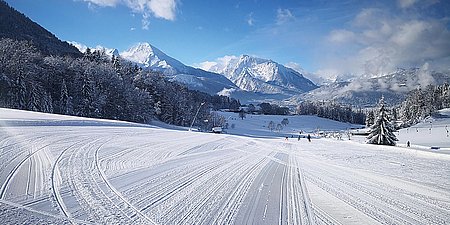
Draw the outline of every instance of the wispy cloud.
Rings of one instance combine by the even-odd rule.
[[[354,33],[351,31],[343,29],[339,29],[339,30],[332,30],[328,38],[330,42],[339,43],[343,43],[351,41],[355,38],[355,33]]]
[[[123,5],[131,9],[133,13],[137,13],[142,15],[142,29],[148,29],[150,24],[149,20],[151,16],[171,21],[175,20],[176,16],[176,6],[177,8],[176,0],[84,0],[82,1],[87,2],[91,5],[94,5],[102,7],[115,7],[118,5]]]
[[[400,8],[408,8],[412,6],[417,2],[419,1],[417,0],[398,0],[398,4]]]
[[[276,23],[280,25],[290,21],[291,20],[293,20],[295,18],[289,9],[283,9],[279,8],[277,11],[277,15],[276,19],[277,19]]]
[[[142,20],[141,21],[142,25],[142,29],[144,30],[148,30],[150,25],[150,21],[149,19],[150,17],[148,13],[144,13],[142,16]]]
[[[247,20],[246,20],[248,25],[251,26],[253,26],[255,21],[253,17],[253,12],[251,12],[251,13],[247,15]]]
[[[230,62],[234,61],[239,60],[239,57],[234,55],[225,55],[225,56],[215,59],[215,61],[207,61],[199,63],[194,65],[195,67],[200,68],[204,70],[209,71],[221,73]]]

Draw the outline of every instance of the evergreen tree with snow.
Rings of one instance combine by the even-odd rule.
[[[380,109],[379,107],[377,118],[375,119],[374,123],[371,127],[371,132],[367,138],[368,139],[369,139],[367,143],[371,144],[386,145],[390,145],[394,146],[396,145],[395,141],[399,141],[398,140],[394,134],[395,129],[391,122],[384,104],[384,100],[383,96],[380,100],[379,105]]]
[[[281,123],[283,126],[287,126],[289,123],[289,122],[288,118],[284,118],[281,122]]]
[[[371,109],[367,114],[365,124],[366,122],[366,127],[369,127],[373,125],[375,120],[374,112]]]
[[[67,88],[66,83],[64,78],[61,85],[60,103],[60,113],[68,115],[69,113],[69,97]]]

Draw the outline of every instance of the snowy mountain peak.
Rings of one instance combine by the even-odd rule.
[[[249,91],[266,93],[270,94],[281,93],[300,93],[311,90],[317,87],[316,85],[309,80],[303,77],[303,75],[292,69],[288,68],[269,59],[264,59],[247,55],[238,56],[226,56],[218,59],[214,62],[207,62],[200,64],[201,68],[213,72],[218,73],[223,75],[235,83],[239,88]]]
[[[104,52],[107,56],[111,58],[113,56],[117,57],[120,56],[119,51],[116,49],[112,48],[108,48],[98,45],[94,48],[89,47],[83,44],[74,41],[70,41],[67,43],[69,43],[77,48],[80,52],[85,53],[87,50],[89,48],[91,52],[94,51],[99,51]]]
[[[139,43],[132,47],[126,51],[121,53],[121,57],[128,60],[139,64],[145,67],[156,68],[161,68],[168,69],[174,66],[177,67],[183,67],[184,65],[178,61],[168,56],[164,53],[155,47],[148,43]]]

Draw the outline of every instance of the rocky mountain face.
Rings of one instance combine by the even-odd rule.
[[[139,43],[128,50],[119,54],[121,57],[137,64],[144,68],[160,72],[169,78],[170,80],[185,84],[192,89],[202,91],[211,94],[216,94],[226,89],[237,89],[236,85],[226,78],[218,74],[187,66],[175,59],[167,55],[155,47],[147,43]]]
[[[225,76],[240,88],[246,91],[257,92],[264,94],[287,94],[289,95],[307,92],[317,88],[315,84],[298,72],[290,68],[288,68],[271,60],[262,59],[246,55],[243,55],[239,57],[229,57],[227,61],[223,61],[220,63],[213,63],[203,69],[220,74]]]

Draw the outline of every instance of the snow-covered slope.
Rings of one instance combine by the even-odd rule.
[[[324,139],[302,140],[278,138],[251,138],[254,126],[261,126],[265,120],[279,120],[283,117],[273,118],[258,117],[241,120],[233,120],[236,124],[236,135],[214,134],[172,130],[123,122],[44,114],[0,108],[0,218],[3,224],[62,224],[66,223],[85,224],[332,224],[446,224],[450,215],[450,156],[398,147],[387,147]],[[316,117],[302,117],[303,123],[290,122],[288,128],[305,128],[315,123]],[[327,126],[330,122],[323,121],[317,124]],[[338,130],[343,125],[336,124]]]
[[[209,71],[222,74],[232,81],[243,90],[268,94],[290,94],[307,92],[318,87],[315,84],[293,69],[286,67],[271,60],[262,59],[246,55],[243,55],[239,57],[225,57],[219,62],[209,62],[205,64],[202,64],[202,68]]]
[[[424,148],[430,150],[430,147],[440,147],[441,149],[437,151],[445,151],[450,153],[450,108],[441,110],[432,116],[417,124],[411,127],[399,130],[396,134],[399,141],[398,143],[402,146],[405,146],[407,141],[410,141],[412,147]]]
[[[450,72],[445,73],[420,69],[415,69],[400,69],[392,73],[378,77],[373,77],[365,76],[349,81],[341,82],[337,82],[322,86],[307,93],[298,95],[291,98],[290,101],[293,104],[300,101],[307,100],[335,100],[339,102],[356,105],[365,106],[374,106],[383,94],[388,104],[397,104],[404,100],[405,97],[408,92],[421,87],[425,87],[430,84],[442,84],[450,81]]]
[[[121,57],[132,62],[134,62],[143,67],[151,70],[160,72],[174,81],[187,85],[189,88],[206,92],[210,94],[216,94],[225,89],[237,88],[233,83],[224,77],[218,74],[209,72],[188,66],[185,65],[179,61],[167,55],[155,47],[147,43],[139,43],[128,50],[120,54]]]

